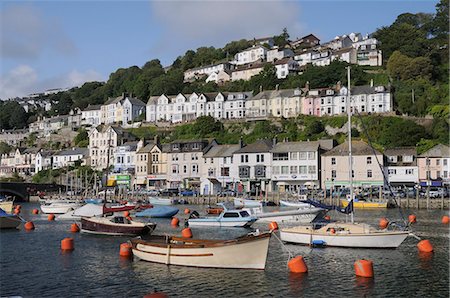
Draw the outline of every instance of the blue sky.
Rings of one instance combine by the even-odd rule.
[[[1,49],[0,98],[4,99],[59,87],[70,87],[94,80],[107,80],[110,73],[121,67],[141,66],[151,59],[159,58],[164,66],[170,65],[177,56],[184,54],[186,50],[206,46],[222,47],[228,42],[235,39],[269,36],[280,33],[285,26],[293,39],[313,32],[324,43],[335,36],[352,32],[371,33],[380,27],[390,25],[400,13],[434,12],[437,1],[336,1],[287,1],[268,1],[127,1],[32,1],[8,1],[0,3],[0,33]]]

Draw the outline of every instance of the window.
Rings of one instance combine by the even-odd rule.
[[[290,155],[290,159],[293,160],[297,160],[297,154],[298,156],[297,152],[291,152]]]
[[[229,175],[229,167],[222,167],[221,170],[221,176],[223,176],[228,177]]]
[[[335,158],[331,158],[331,164],[334,165],[336,164],[336,159]]]
[[[332,170],[331,172],[331,176],[334,180],[336,177],[336,170]]]
[[[261,154],[260,157],[260,161],[263,162],[264,162],[264,154]]]
[[[277,160],[275,161],[282,160],[288,160],[288,153],[273,153],[273,160]],[[291,155],[292,157],[292,152]]]
[[[448,171],[444,171],[443,174],[443,178],[447,178],[448,176]]]
[[[265,177],[266,175],[265,166],[255,166],[255,177]]]
[[[352,178],[354,178],[354,170],[352,170]]]
[[[426,165],[430,165],[431,163],[430,164],[430,160],[428,157],[426,160]]]
[[[440,178],[441,177],[440,172],[441,171],[437,171],[437,176],[436,174],[437,177],[435,178]]]
[[[430,171],[426,171],[426,178],[429,179],[430,179],[431,175],[430,176]]]
[[[245,162],[249,162],[249,156],[247,155],[245,155]]]
[[[241,155],[241,163],[244,163],[244,155]]]
[[[228,212],[224,213],[223,217],[226,218],[235,218],[239,217],[239,214],[236,212]]]
[[[306,155],[307,157],[306,152],[299,152],[299,159],[302,160],[306,160]]]
[[[185,164],[183,167],[183,173],[187,173],[187,167]]]
[[[172,172],[173,174],[177,174],[178,172],[178,165],[172,165]]]
[[[372,158],[371,157],[367,157],[367,164],[372,164]]]
[[[298,174],[298,167],[296,166],[290,166],[290,174]]]
[[[238,213],[242,216],[240,217],[246,217],[250,216],[247,211],[241,211]]]
[[[367,178],[372,178],[372,170],[367,170]]]
[[[274,175],[276,175],[280,174],[280,167],[278,166],[273,166],[272,169]]]
[[[440,159],[436,159],[436,165],[439,166],[440,164]]]
[[[309,174],[316,174],[316,166],[310,166],[308,167],[309,169]]]
[[[307,174],[307,166],[299,166],[299,173],[302,174]]]
[[[239,177],[242,178],[249,178],[250,176],[250,167],[248,166],[239,166]]]
[[[289,174],[289,166],[281,166],[281,174]]]
[[[443,159],[443,165],[446,166],[447,166],[447,159]]]

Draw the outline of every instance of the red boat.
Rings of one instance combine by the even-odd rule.
[[[136,205],[122,205],[107,207],[104,204],[103,209],[103,213],[109,213],[120,212],[134,210],[136,207]]]
[[[156,224],[152,223],[143,223],[130,220],[122,216],[114,216],[112,217],[92,217],[88,218],[84,217],[81,218],[81,232],[94,234],[109,235],[117,236],[126,235],[132,236],[145,235],[151,233],[156,228]]]

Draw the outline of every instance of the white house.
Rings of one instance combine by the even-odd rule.
[[[70,149],[69,149],[58,152],[53,155],[52,166],[53,169],[56,169],[74,165],[76,161],[80,161],[87,156],[88,152],[88,148],[72,148]]]
[[[252,92],[225,92],[217,94],[225,97],[225,100],[223,104],[224,109],[223,112],[223,119],[241,119],[246,117],[246,109],[245,111],[247,101],[253,97]]]
[[[142,140],[138,141],[130,141],[118,146],[113,150],[114,162],[114,173],[126,173],[133,174],[135,169],[136,156],[136,152],[143,147],[143,141]]]
[[[300,68],[300,66],[298,62],[290,58],[286,58],[275,61],[274,63],[276,70],[277,77],[278,79],[282,79],[286,78],[289,74],[294,74],[298,72]]]
[[[131,122],[145,111],[146,104],[140,100],[131,96],[127,96],[124,92],[121,96],[115,98],[111,98],[106,101],[101,107],[101,123],[106,124],[121,123],[126,125],[127,123]]]
[[[256,45],[240,52],[235,55],[235,60],[230,62],[231,63],[237,65],[242,65],[255,62],[262,62],[266,60],[267,53],[267,49],[264,46],[260,45]]]
[[[37,173],[43,170],[53,169],[52,168],[53,157],[54,151],[47,151],[41,150],[36,154],[35,163],[35,173]]]
[[[382,51],[378,49],[378,44],[361,44],[357,49],[357,56],[356,60],[358,65],[380,66],[382,65]]]
[[[213,194],[214,195],[223,190],[237,190],[237,183],[239,182],[238,175],[238,168],[234,166],[235,162],[232,155],[239,149],[241,148],[241,145],[216,145],[211,147],[203,156],[204,164],[202,167],[200,192],[203,195]]]
[[[275,48],[271,50],[268,50],[267,53],[267,62],[272,62],[286,58],[292,57],[294,56],[294,52],[290,49],[289,48],[281,49]]]
[[[212,72],[206,79],[206,83],[211,82],[213,82],[219,85],[223,85],[226,81],[227,82],[231,80],[231,69],[230,71],[226,71],[222,70],[220,71]]]
[[[384,154],[386,158],[385,161],[385,174],[388,180],[388,183],[392,186],[407,186],[411,187],[417,185],[419,180],[419,176],[417,162],[417,153],[415,147],[407,147],[403,148],[394,148],[385,150]]]
[[[81,112],[81,124],[84,125],[96,126],[100,125],[101,117],[101,105],[89,105],[82,111]]]
[[[184,73],[184,82],[189,82],[194,80],[202,76],[206,76],[207,77],[213,73],[225,72],[229,72],[234,68],[231,64],[227,62],[228,63],[223,63],[208,65],[186,70]]]

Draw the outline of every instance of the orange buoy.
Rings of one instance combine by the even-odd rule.
[[[332,218],[331,217],[327,215],[323,218],[328,221]]]
[[[70,251],[74,250],[74,239],[72,238],[63,238],[65,239],[61,240],[61,250],[66,251]]]
[[[337,231],[333,228],[331,228],[330,231],[331,234],[335,234],[336,232]]]
[[[34,230],[35,228],[34,223],[32,222],[26,222],[24,225],[25,230],[30,231],[30,230]]]
[[[17,205],[16,204],[15,209],[19,209],[20,210],[21,209],[21,205]]]
[[[186,208],[184,211],[185,214],[189,214],[190,213],[190,209]]]
[[[386,218],[381,218],[379,222],[379,226],[381,229],[385,229],[388,226],[389,222]]]
[[[74,222],[71,226],[70,232],[71,231],[72,233],[76,233],[80,231],[80,230],[79,226],[75,223]]]
[[[171,225],[175,227],[179,225],[179,219],[175,217],[173,217],[171,221]]]
[[[126,220],[127,219],[131,221],[132,219],[132,217],[130,216],[126,216]]]
[[[306,264],[302,256],[298,256],[294,258],[288,261],[288,267],[291,273],[307,273],[308,271],[307,265]]]
[[[39,210],[37,209],[33,209],[32,212],[32,214],[36,214],[34,215],[39,214]]]
[[[409,215],[408,219],[409,221],[409,223],[416,223],[416,216],[414,214],[410,214],[412,215]]]
[[[433,247],[429,240],[421,240],[417,245],[418,248],[420,252],[424,252],[426,253],[433,252]]]
[[[20,214],[21,210],[20,212],[20,209],[15,209],[14,211],[14,215],[16,215]]]
[[[125,211],[124,210],[123,215],[126,217],[130,216],[130,212],[129,211]]]
[[[449,224],[450,220],[449,216],[443,216],[442,219],[442,223],[445,224]]]
[[[279,227],[278,226],[277,222],[273,221],[274,222],[270,222],[269,225],[269,229],[272,231],[278,230]]]
[[[55,219],[55,215],[53,214],[49,214],[48,217],[48,221],[53,221]]]
[[[170,297],[166,294],[162,292],[153,292],[155,293],[148,294],[143,297],[145,298],[166,298]]]
[[[192,236],[192,232],[190,228],[184,228],[182,231],[182,237],[187,238],[192,238],[193,234]]]
[[[363,260],[358,260],[354,263],[354,267],[356,276],[371,278],[374,276],[373,269],[373,262],[369,260],[361,259]]]
[[[132,255],[132,248],[131,244],[127,243],[124,243],[120,244],[120,250],[119,255],[122,257],[131,257]]]

